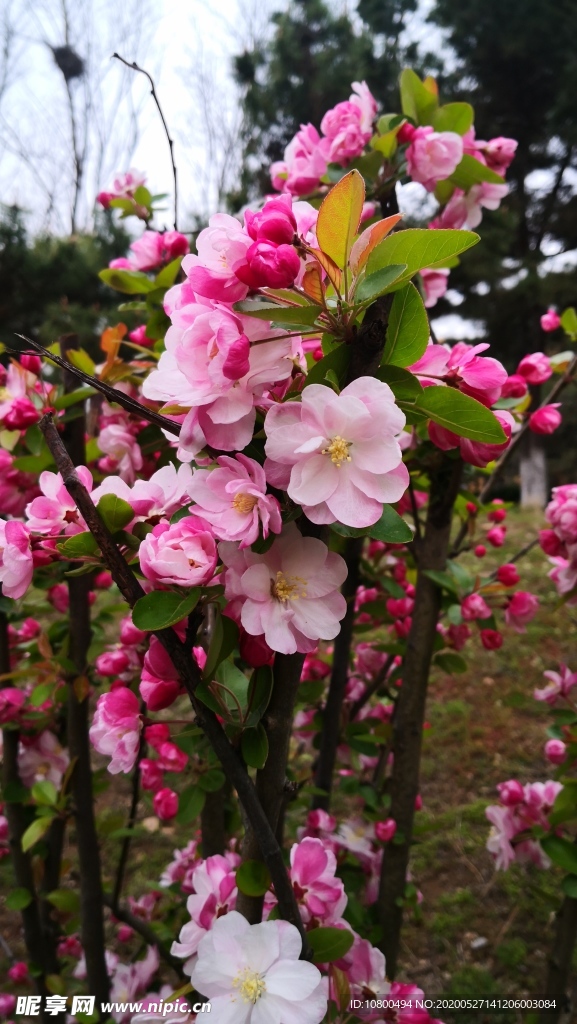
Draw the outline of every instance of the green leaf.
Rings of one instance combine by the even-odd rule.
[[[540,842],[543,849],[553,862],[565,870],[572,874],[577,874],[577,846],[572,842],[556,835],[550,834],[541,839]]]
[[[37,685],[33,690],[30,699],[30,704],[34,707],[38,707],[51,697],[54,691],[54,682],[50,683],[45,683]]]
[[[486,182],[497,184],[504,184],[504,179],[495,172],[469,154],[465,154],[456,169],[450,177],[450,181],[457,187],[467,191],[474,185],[479,183]]]
[[[337,523],[331,524],[331,529],[341,536],[350,537],[368,537],[390,543],[408,543],[412,541],[413,534],[409,526],[399,514],[390,505],[384,504],[381,518],[374,525],[364,528],[356,528]]]
[[[32,894],[28,889],[21,887],[12,889],[6,896],[5,901],[6,909],[15,911],[22,910],[29,906],[32,901]]]
[[[382,364],[393,364],[405,368],[419,360],[427,348],[430,331],[428,318],[422,298],[414,284],[410,283],[395,294],[389,318],[385,347],[382,360]]]
[[[145,274],[139,271],[134,271],[115,269],[104,269],[99,272],[99,277],[105,284],[118,291],[125,294],[146,294],[156,288],[156,284]]]
[[[365,186],[363,177],[359,171],[353,169],[342,177],[340,181],[328,192],[320,207],[316,227],[316,233],[319,246],[323,253],[329,256],[341,270],[346,266],[353,241],[359,227],[365,196]]]
[[[441,588],[456,596],[460,596],[456,582],[450,574],[446,572],[435,570],[424,570],[424,574]]]
[[[475,399],[453,388],[440,386],[431,386],[424,389],[414,405],[416,409],[441,426],[459,436],[486,443],[495,444],[505,443],[506,439],[502,426],[492,412]]]
[[[561,887],[564,893],[571,898],[577,899],[577,876],[572,874],[568,875],[562,880]]]
[[[54,461],[51,453],[46,449],[38,455],[26,455],[15,459],[13,463],[14,468],[22,471],[39,475],[45,469],[52,465]]]
[[[97,393],[95,389],[89,386],[85,387],[82,387],[63,395],[56,399],[54,403],[54,407],[59,410],[65,409],[77,403],[83,402],[88,398]]]
[[[271,877],[265,864],[259,861],[253,860],[247,860],[240,865],[236,872],[236,878],[238,889],[246,895],[255,897],[262,896],[266,893],[271,884]]]
[[[221,612],[217,607],[213,632],[208,650],[206,663],[203,672],[203,678],[211,680],[218,665],[232,654],[238,645],[239,632],[237,624],[228,616],[223,616]]]
[[[53,817],[47,815],[42,817],[36,818],[26,830],[22,836],[21,844],[23,852],[27,852],[38,841],[43,837],[50,827]]]
[[[248,300],[243,300],[234,304],[234,309],[244,315],[288,325],[295,324],[309,327],[313,325],[322,310],[318,305],[295,306],[286,306],[274,303],[265,303]]]
[[[74,560],[77,558],[94,556],[98,553],[99,549],[97,542],[90,532],[86,531],[82,533],[76,534],[57,544],[58,551],[67,558]]]
[[[218,769],[211,769],[203,775],[199,776],[198,785],[206,792],[215,792],[221,790],[225,783],[226,779],[224,773]]]
[[[437,132],[451,131],[463,136],[473,125],[474,117],[474,109],[469,103],[461,102],[455,102],[438,107],[433,114],[430,123]]]
[[[248,702],[249,680],[245,674],[230,661],[223,661],[216,670],[216,681],[221,684],[220,695],[225,701],[231,713],[231,720],[238,724],[239,707],[244,716]]]
[[[180,825],[187,825],[198,818],[204,806],[206,798],[206,792],[198,785],[190,785],[183,790],[179,798],[179,809],[175,818],[176,823]]]
[[[263,725],[259,722],[256,727],[247,729],[243,732],[241,740],[241,751],[246,764],[259,770],[264,768],[268,756],[269,748],[268,737]]]
[[[196,606],[202,592],[200,588],[191,588],[186,594],[164,591],[153,591],[138,600],[133,608],[132,619],[135,626],[144,631],[150,631],[166,628],[175,624],[189,615]]]
[[[407,269],[396,282],[395,287],[401,282],[408,280],[420,269],[443,265],[446,260],[466,250],[479,241],[479,235],[472,231],[437,229],[406,229],[387,236],[372,251],[367,262],[367,273],[372,274],[391,264],[406,263]]]
[[[61,888],[54,890],[47,895],[46,899],[58,910],[63,912],[72,913],[78,912],[80,904],[80,900],[79,895],[75,890]]]
[[[105,524],[111,533],[115,533],[120,530],[124,529],[135,517],[134,511],[130,504],[123,499],[111,493],[102,496],[98,502],[96,507]]]
[[[562,789],[557,796],[552,809],[548,816],[551,827],[555,828],[564,822],[577,818],[577,780],[568,780],[564,785]],[[559,729],[560,734],[558,738],[562,738],[562,731]]]
[[[407,268],[406,264],[393,264],[363,278],[359,284],[355,292],[355,302],[363,302],[370,301],[385,293],[389,287]]]
[[[561,316],[561,326],[565,332],[570,338],[573,341],[577,340],[577,313],[574,307],[569,307],[564,310]]]
[[[257,725],[265,712],[269,704],[273,686],[273,675],[271,667],[268,664],[254,669],[250,679],[247,695],[247,704],[249,709],[245,723],[247,727],[252,727]]]
[[[419,77],[412,69],[407,68],[402,71],[399,80],[402,110],[405,115],[420,125],[429,125],[434,112],[438,105],[438,99],[425,86]]]
[[[311,368],[308,373],[305,380],[304,387],[313,384],[325,384],[325,379],[326,375],[329,370],[334,371],[341,386],[345,385],[351,356],[350,347],[344,343],[338,345]]]
[[[48,806],[52,806],[56,804],[58,800],[58,791],[54,783],[48,780],[42,780],[33,784],[31,791],[32,799],[38,804]]]
[[[468,666],[466,660],[458,654],[453,652],[444,652],[437,654],[434,658],[434,664],[441,668],[445,672],[450,675],[463,673],[467,671]]]
[[[350,949],[354,940],[354,934],[346,928],[320,927],[307,932],[307,939],[312,951],[314,963],[329,963],[342,958]]]
[[[163,339],[170,325],[170,320],[163,309],[157,309],[147,321],[145,328],[146,337],[156,340]]]
[[[66,355],[69,362],[76,367],[84,371],[94,377],[96,367],[94,362],[88,353],[83,349],[68,349]]]
[[[154,286],[157,287],[170,288],[176,280],[180,269],[183,257],[179,256],[166,265],[156,276],[154,282]]]
[[[379,379],[389,385],[397,401],[412,402],[418,398],[423,389],[418,380],[411,372],[396,365],[388,364],[380,367],[376,374]]]

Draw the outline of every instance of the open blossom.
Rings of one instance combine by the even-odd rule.
[[[5,724],[17,718],[25,702],[26,697],[24,692],[13,687],[4,687],[0,689],[0,725]]]
[[[30,787],[39,781],[50,781],[59,789],[64,774],[69,764],[69,753],[64,749],[55,735],[49,729],[44,731],[20,744],[18,756],[18,766],[19,774],[24,785]]]
[[[428,191],[433,191],[438,181],[443,180],[451,176],[463,158],[463,141],[461,136],[454,132],[446,131],[437,133],[431,126],[417,127],[413,133],[406,153],[408,174],[415,181],[423,184]]]
[[[5,429],[12,430],[23,430],[39,421],[41,414],[32,401],[30,395],[34,393],[35,387],[38,383],[36,374],[27,369],[25,363],[12,360],[9,365],[2,382],[3,386],[0,401],[0,422]]]
[[[499,206],[501,201],[508,193],[508,185],[483,182],[471,187],[466,193],[460,189],[455,189],[449,201],[440,213],[428,226],[432,228],[460,229],[466,226],[472,230],[481,223],[483,207],[495,211]]]
[[[190,515],[171,525],[166,522],[160,523],[146,536],[139,549],[140,566],[146,578],[156,585],[191,587],[205,585],[212,579],[217,561],[216,544],[209,524],[198,516]]]
[[[210,523],[217,538],[226,541],[240,541],[240,548],[248,547],[258,539],[260,526],[265,539],[270,531],[280,534],[282,526],[279,503],[275,497],[266,494],[266,479],[264,471],[257,462],[239,453],[235,458],[223,456],[217,460],[217,468],[212,470],[196,470],[192,477],[188,491],[203,519]]]
[[[138,753],[142,723],[138,699],[128,687],[119,687],[100,696],[97,703],[93,721],[89,731],[92,745],[101,753],[112,757],[107,770],[114,775],[120,772],[128,773],[134,766]]]
[[[236,267],[246,262],[246,253],[252,242],[251,238],[237,219],[227,214],[217,213],[210,218],[208,227],[202,230],[196,239],[197,255],[190,254],[184,258],[182,268],[188,278],[195,293],[211,299],[232,303],[244,298],[248,292],[248,286],[237,277],[235,271]]]
[[[550,670],[544,672],[543,675],[548,681],[547,685],[540,689],[534,690],[534,699],[545,702],[548,704],[553,705],[559,697],[568,698],[572,690],[577,684],[577,673],[573,673],[566,665],[561,664],[558,672]]]
[[[177,468],[172,462],[158,469],[148,480],[138,479],[131,486],[118,476],[109,476],[94,490],[92,497],[95,504],[106,494],[113,494],[129,503],[135,512],[134,521],[125,528],[131,530],[134,523],[158,517],[169,517],[188,503],[188,491],[192,474],[189,464],[182,464]]]
[[[127,259],[111,260],[110,267],[114,267],[146,271],[153,270],[170,261],[189,252],[189,244],[187,238],[178,231],[168,231],[163,233],[147,230],[138,239],[131,243],[130,248],[131,256]]]
[[[516,373],[521,376],[530,384],[539,384],[544,382],[550,378],[553,372],[549,358],[543,352],[537,352],[526,355],[522,358],[517,368]]]
[[[226,567],[225,594],[229,602],[228,614],[237,619],[251,636],[263,636],[271,649],[286,654],[297,652],[308,653],[315,649],[319,639],[332,639],[339,633],[340,621],[346,612],[346,603],[339,590],[347,574],[346,564],[340,556],[329,551],[325,544],[316,538],[302,537],[294,524],[289,524],[267,552],[260,555],[248,549],[241,550],[236,545],[224,542],[219,545],[219,553]]]
[[[40,474],[39,483],[42,495],[34,499],[26,508],[29,531],[51,537],[56,537],[63,533],[68,535],[84,531],[86,527],[73,499],[65,487],[61,474],[45,471]],[[92,473],[84,466],[77,466],[76,471],[81,481],[90,493],[92,489]]]
[[[191,975],[192,984],[203,995],[210,999],[212,1012],[220,1024],[297,1024],[319,1024],[325,1017],[328,1001],[319,970],[313,965],[299,958],[303,942],[295,926],[283,920],[274,920],[252,925],[240,914],[234,911],[216,920],[212,928],[199,944],[197,961]]]
[[[14,457],[4,449],[0,449],[0,508],[4,516],[10,516],[19,517],[23,515],[26,506],[38,493],[37,478],[31,474],[23,472],[13,467]]]
[[[318,838],[307,837],[292,846],[290,856],[290,878],[304,922],[308,925],[313,920],[324,925],[329,925],[340,919],[347,903],[347,897],[341,880],[336,877],[336,858],[333,852]]]
[[[30,546],[29,529],[26,525],[15,520],[6,521],[0,518],[0,582],[3,595],[9,598],[17,599],[23,596],[31,584],[33,572],[33,558]]]
[[[482,596],[478,593],[474,593],[467,596],[463,601],[461,605],[461,610],[463,618],[467,621],[473,621],[477,619],[488,619],[491,615],[491,610],[489,606]]]
[[[98,435],[98,445],[107,458],[99,460],[99,467],[105,472],[111,472],[118,473],[121,478],[129,484],[135,483],[136,473],[143,467],[143,459],[140,447],[131,431],[121,424],[114,423],[105,427]]]
[[[420,272],[424,293],[424,307],[431,308],[436,305],[437,301],[445,295],[447,289],[450,270],[445,268],[423,268]]]
[[[562,417],[559,411],[560,403],[553,403],[548,405],[543,406],[530,415],[529,420],[529,427],[532,432],[537,434],[546,435],[553,433],[561,425]]]
[[[527,836],[527,832],[536,827],[540,830],[550,831],[548,816],[558,795],[563,788],[562,784],[551,780],[544,783],[537,782],[524,785],[521,800],[518,791],[509,794],[510,787],[517,785],[513,779],[506,784],[509,789],[500,788],[501,805],[494,805],[486,808],[486,816],[493,826],[486,846],[494,857],[496,870],[506,870],[514,860],[530,862],[541,868],[548,868],[551,862],[538,841]]]
[[[429,344],[422,357],[409,367],[410,371],[435,385],[440,381],[453,386],[489,407],[495,403],[501,396],[502,387],[507,379],[507,372],[501,363],[492,357],[480,355],[490,347],[487,343],[472,346],[464,342],[459,342],[451,348],[447,345]]]
[[[405,416],[396,405],[389,386],[373,378],[361,377],[350,384],[338,395],[323,385],[311,385],[304,390],[301,401],[274,406],[268,412],[264,423],[267,435],[265,471],[269,482],[286,490],[291,498],[302,506],[308,518],[317,523],[339,522],[356,527],[372,525],[381,517],[383,503],[398,501],[408,486],[408,472],[404,466],[398,438],[405,424]]]
[[[523,591],[519,591],[514,593],[511,597],[505,613],[505,621],[517,632],[522,633],[526,632],[525,626],[534,618],[539,606],[539,600],[536,595]]]
[[[119,198],[132,198],[136,190],[145,184],[146,180],[146,174],[131,167],[127,172],[117,174],[109,190],[98,194],[97,200],[104,208],[108,208],[112,199]]]
[[[196,861],[191,874],[190,886],[194,891],[187,901],[187,911],[192,919],[182,927],[178,940],[172,943],[171,954],[187,959],[183,967],[185,973],[190,973],[194,966],[199,943],[210,930],[217,919],[234,910],[238,891],[236,883],[236,864],[233,858],[218,855],[213,855],[200,862]]]
[[[319,184],[327,169],[327,159],[321,144],[321,139],[317,130],[311,123],[302,126],[285,149],[283,160],[273,163],[270,170],[273,187],[279,191],[286,192],[299,196],[312,192]]]

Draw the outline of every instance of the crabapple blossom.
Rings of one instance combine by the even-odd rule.
[[[307,925],[313,921],[329,925],[340,919],[345,908],[347,900],[342,881],[336,877],[336,859],[332,850],[327,848],[319,838],[306,837],[292,846],[290,854],[290,878],[303,920]]]
[[[485,619],[491,617],[491,609],[480,593],[473,593],[464,598],[461,604],[461,610],[462,616],[465,621],[473,621],[477,619]]]
[[[499,631],[491,629],[482,629],[480,632],[481,643],[486,650],[497,650],[501,648],[503,644],[503,636]]]
[[[561,403],[553,403],[541,407],[530,415],[529,420],[529,428],[534,433],[544,435],[552,434],[560,425],[562,421],[562,416],[558,410]]]
[[[501,783],[496,786],[499,793],[500,802],[505,806],[513,806],[523,801],[524,797],[524,790],[522,785],[516,780],[511,780]]]
[[[32,582],[33,568],[33,558],[30,545],[29,529],[26,525],[15,520],[6,521],[0,518],[0,582],[3,595],[9,598],[18,599],[24,595]]]
[[[553,764],[558,765],[562,764],[566,759],[567,755],[567,746],[562,740],[553,738],[545,742],[544,751],[545,757]]]
[[[105,458],[99,460],[99,468],[108,473],[118,473],[121,479],[130,485],[135,483],[136,473],[143,468],[143,459],[140,447],[132,432],[121,424],[113,423],[103,428],[98,437],[98,444],[101,451],[105,453]]]
[[[487,552],[487,548],[484,545],[480,544],[475,546],[474,551],[474,555],[479,558],[481,558],[485,556]]]
[[[558,672],[550,670],[544,672],[543,675],[548,681],[547,685],[540,689],[536,689],[533,694],[535,699],[553,705],[559,697],[568,698],[572,690],[577,684],[577,673],[573,673],[566,665],[561,664]]]
[[[239,913],[233,911],[216,920],[212,928],[198,945],[198,958],[191,974],[191,982],[198,991],[210,999],[212,1010],[220,1024],[258,1024],[265,1021],[275,1024],[319,1024],[326,1014],[328,1000],[320,972],[314,965],[299,959],[303,942],[295,926],[283,920],[274,920],[252,925]]]
[[[178,811],[179,799],[178,794],[169,788],[162,788],[155,792],[153,800],[153,807],[156,814],[162,821],[168,821],[175,817]]]
[[[451,176],[463,158],[463,141],[461,136],[454,132],[446,131],[437,133],[431,126],[417,127],[413,132],[406,154],[408,173],[412,180],[423,184],[428,191],[433,191],[438,181],[443,180]]]
[[[236,883],[236,861],[221,855],[213,855],[200,862],[196,862],[193,866],[190,884],[194,891],[187,901],[187,911],[192,919],[182,927],[178,941],[173,942],[171,949],[173,955],[186,959],[183,969],[186,973],[190,974],[195,964],[199,943],[214,925],[216,920],[228,913],[234,911],[238,891]]]
[[[141,783],[144,790],[155,792],[161,789],[163,784],[163,772],[158,761],[148,758],[142,758],[139,764],[139,768],[141,775]]]
[[[225,542],[219,545],[220,556],[225,566],[225,595],[229,602],[227,614],[238,619],[247,632],[256,637],[263,636],[270,649],[284,654],[314,651],[319,639],[332,639],[339,633],[339,624],[346,611],[346,603],[339,590],[347,574],[346,564],[340,556],[328,550],[325,544],[316,538],[301,536],[295,525],[290,523],[265,554],[257,554],[249,549],[241,550],[237,545]]]
[[[480,355],[490,347],[487,343],[472,346],[464,342],[459,342],[451,348],[446,345],[430,343],[421,358],[409,367],[411,372],[436,385],[439,380],[456,387],[464,393],[469,395],[489,407],[501,397],[501,392],[508,375],[502,364],[494,358]]]
[[[505,541],[507,527],[501,526],[495,526],[487,531],[486,538],[493,547],[502,547]]]
[[[530,384],[539,384],[544,382],[549,379],[553,372],[549,358],[543,352],[537,352],[526,355],[522,358],[516,370],[516,374],[521,376]]]
[[[395,820],[391,818],[387,818],[386,820],[379,821],[375,823],[375,837],[381,842],[389,842],[395,834],[397,829],[397,824]]]
[[[486,846],[494,857],[497,870],[506,870],[514,860],[530,862],[541,868],[548,868],[551,862],[538,841],[531,838],[531,830],[536,826],[541,830],[550,831],[548,816],[558,795],[563,788],[561,783],[550,780],[544,783],[539,782],[528,784],[523,788],[522,800],[518,799],[517,791],[512,801],[507,790],[500,791],[501,805],[494,805],[486,808],[486,816],[493,826]],[[514,779],[505,785],[509,787],[514,786]],[[503,796],[508,801],[503,807]]]
[[[226,541],[240,541],[241,548],[251,545],[258,539],[260,526],[265,539],[270,531],[280,534],[282,526],[279,503],[275,497],[266,494],[266,479],[264,471],[257,462],[240,453],[235,458],[224,456],[217,459],[217,468],[210,470],[197,469],[192,477],[188,491],[201,515],[212,527],[216,538]]]
[[[0,689],[0,726],[16,719],[22,709],[26,699],[26,694],[22,691],[12,687],[5,687]]]
[[[107,769],[111,774],[126,773],[133,769],[138,753],[142,723],[138,700],[135,694],[127,687],[123,686],[101,695],[98,699],[92,724],[89,731],[91,741],[96,750],[112,758]]]
[[[450,275],[450,270],[445,268],[423,268],[420,272],[424,293],[424,304],[426,308],[431,308],[435,306],[438,300],[444,296],[447,290],[449,273]]]
[[[408,486],[408,472],[404,466],[398,438],[405,424],[405,416],[396,405],[389,386],[373,378],[361,377],[350,384],[337,396],[330,388],[313,384],[304,390],[301,401],[274,406],[268,412],[264,423],[267,436],[265,470],[268,479],[273,485],[286,489],[290,497],[301,505],[309,519],[317,523],[339,522],[356,527],[372,525],[381,517],[383,503],[398,501]]]
[[[428,424],[428,432],[430,440],[439,448],[444,451],[459,448],[463,460],[472,465],[483,468],[496,459],[505,451],[509,444],[514,420],[510,413],[504,410],[495,410],[494,414],[504,431],[506,438],[505,442],[499,443],[485,443],[461,437],[431,421]]]
[[[272,184],[277,191],[290,193],[297,196],[304,195],[315,190],[327,169],[327,161],[318,131],[311,123],[302,126],[285,149],[283,160],[272,164],[270,170]]]
[[[34,499],[26,508],[29,531],[53,538],[63,533],[69,535],[82,532],[86,529],[84,521],[77,508],[74,500],[69,494],[63,482],[61,474],[45,471],[40,474],[39,483],[42,495]],[[82,483],[90,493],[92,489],[92,473],[84,466],[78,466],[75,470]]]
[[[522,591],[517,591],[511,597],[505,612],[505,620],[516,632],[521,633],[526,632],[525,626],[533,619],[537,611],[539,604],[539,600],[536,595]]]
[[[128,259],[112,260],[109,266],[113,268],[124,268],[145,271],[153,270],[174,259],[189,253],[189,244],[187,238],[178,231],[168,231],[163,233],[147,230],[138,239],[131,243],[130,248],[131,255]]]
[[[520,577],[516,567],[513,563],[506,563],[498,568],[496,575],[498,581],[508,587],[516,585],[519,581]]]
[[[549,333],[558,329],[561,325],[561,319],[554,308],[550,306],[546,313],[541,316],[540,323],[542,330]]]
[[[190,587],[206,585],[213,578],[217,560],[216,544],[209,524],[199,516],[190,515],[171,525],[166,522],[159,523],[145,538],[139,549],[139,558],[142,571],[146,578],[156,585]]]
[[[518,145],[517,140],[506,137],[498,136],[483,144],[479,142],[478,145],[483,145],[483,152],[487,165],[498,174],[503,176],[510,165],[515,155]]]
[[[25,786],[30,787],[36,782],[46,780],[52,782],[58,789],[70,760],[68,753],[62,746],[56,736],[50,730],[45,730],[34,737],[29,737],[20,744],[18,755],[18,767],[20,778]]]
[[[182,267],[195,293],[210,299],[232,303],[245,297],[250,289],[236,276],[235,269],[246,261],[246,253],[253,242],[238,219],[227,214],[217,213],[210,218],[208,227],[201,231],[196,241],[197,255],[189,254],[183,260]]]
[[[20,471],[13,467],[14,459],[10,452],[0,448],[0,508],[5,516],[21,517],[27,504],[38,494],[37,479],[31,474]]]
[[[146,174],[131,167],[127,172],[117,174],[109,191],[105,192],[100,192],[97,196],[97,200],[105,208],[109,208],[111,199],[120,198],[132,198],[136,190],[145,184],[146,180]]]
[[[518,374],[513,374],[508,376],[502,388],[501,397],[506,398],[514,397],[515,398],[522,398],[527,394],[528,388],[527,380],[522,376]]]

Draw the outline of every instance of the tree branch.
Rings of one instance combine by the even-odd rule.
[[[109,908],[116,919],[126,924],[141,936],[148,944],[157,948],[159,954],[166,963],[177,973],[180,978],[184,978],[183,966],[182,961],[173,956],[165,945],[160,940],[152,927],[145,921],[133,913],[126,907],[115,902],[113,896],[104,894],[104,904]]]

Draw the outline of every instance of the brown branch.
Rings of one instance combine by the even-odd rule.
[[[178,231],[177,219],[178,197],[177,170],[174,155],[174,142],[170,134],[164,114],[156,92],[154,81],[151,75],[134,61],[130,62],[125,59],[116,52],[111,56],[118,60],[130,69],[145,75],[149,82],[152,96],[160,116],[169,147],[170,157],[172,168],[174,187],[174,229]]]
[[[183,966],[182,962],[172,955],[167,947],[161,941],[154,930],[149,924],[126,907],[115,902],[112,896],[104,894],[104,903],[109,908],[116,919],[126,924],[136,932],[150,945],[156,947],[160,956],[177,974],[180,978],[184,978]]]
[[[370,699],[379,689],[387,677],[396,655],[389,655],[371,683],[366,688],[364,693],[351,706],[349,714],[349,721],[354,721],[358,716],[362,709]]]
[[[257,795],[255,788],[237,752],[231,745],[216,716],[197,697],[195,691],[202,678],[198,665],[173,629],[166,628],[154,632],[169,655],[187,691],[198,722],[212,746],[231,784],[236,790],[259,843],[259,847],[272,879],[277,897],[281,916],[296,926],[303,941],[303,954],[308,956],[308,945],[294,893],[287,874],[281,849]],[[39,424],[68,492],[74,499],[88,527],[99,545],[104,561],[123,596],[132,607],[144,594],[142,587],[122,556],[92,501],[88,492],[80,480],[62,442],[51,415],[46,414]]]
[[[118,907],[123,885],[124,877],[132,840],[132,833],[135,828],[140,797],[140,764],[146,753],[147,743],[143,729],[140,736],[139,749],[133,771],[131,800],[126,828],[130,831],[124,838],[117,868],[115,882],[112,897],[112,908],[115,913]],[[141,700],[140,711],[141,715],[144,715],[146,708],[145,702]]]

